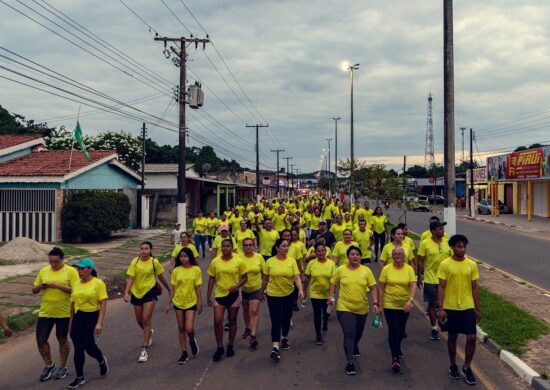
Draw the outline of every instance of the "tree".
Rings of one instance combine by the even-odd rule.
[[[8,112],[7,110],[0,105],[0,134],[34,134],[42,136],[49,136],[55,132],[56,128],[51,128],[47,126],[47,123],[37,123],[33,120],[27,120],[24,116],[17,114]]]
[[[408,176],[416,178],[425,178],[430,177],[426,168],[419,165],[412,165],[414,166],[408,168],[405,173]]]

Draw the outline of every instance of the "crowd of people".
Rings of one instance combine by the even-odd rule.
[[[168,292],[164,312],[174,311],[177,321],[180,350],[179,364],[185,364],[200,352],[193,324],[204,308],[202,285],[206,282],[206,305],[213,310],[216,349],[211,359],[215,362],[235,356],[234,345],[241,306],[245,328],[241,338],[248,339],[251,350],[258,347],[259,314],[264,301],[269,312],[271,344],[270,358],[279,363],[282,351],[291,349],[290,338],[293,314],[308,297],[313,309],[312,325],[315,332],[315,344],[322,346],[330,317],[335,315],[342,331],[346,375],[356,375],[355,359],[360,356],[359,345],[370,311],[376,317],[373,326],[383,317],[388,329],[388,344],[392,370],[399,373],[403,357],[402,342],[407,336],[406,327],[418,290],[422,289],[431,326],[429,337],[435,341],[440,340],[440,331],[448,331],[447,341],[450,360],[449,376],[458,380],[462,375],[469,385],[477,382],[470,365],[475,352],[476,323],[481,315],[476,281],[479,276],[476,263],[466,256],[467,238],[462,235],[447,236],[444,230],[445,223],[433,216],[417,245],[410,237],[406,223],[392,227],[380,207],[370,209],[368,201],[351,205],[328,197],[311,195],[237,204],[223,212],[219,218],[213,212],[206,218],[200,211],[193,220],[193,234],[188,233],[178,224],[172,233],[174,247],[168,267],[169,278],[164,277],[164,266],[153,256],[153,243],[146,241],[141,243],[138,256],[129,262],[124,300],[132,304],[137,324],[143,332],[142,348],[137,361],[143,363],[149,359],[148,350],[153,341],[153,314],[162,284]],[[55,247],[49,254],[49,265],[40,271],[34,283],[33,292],[43,294],[36,331],[37,346],[45,364],[40,380],[66,377],[70,346],[68,340],[69,330],[74,349],[75,378],[68,388],[76,388],[85,383],[83,371],[85,352],[97,361],[103,377],[109,370],[107,359],[98,347],[98,339],[103,328],[107,298],[105,285],[97,276],[93,261],[87,257],[70,268],[63,260],[63,252]],[[52,361],[48,339],[55,325],[61,360],[58,368]],[[465,363],[460,371],[456,363],[457,334],[466,334]],[[206,271],[204,278],[200,265],[208,256],[210,261],[201,268]]]

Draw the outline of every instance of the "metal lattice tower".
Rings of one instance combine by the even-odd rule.
[[[425,160],[424,162],[425,168],[430,168],[434,163],[434,141],[433,126],[432,103],[432,95],[430,92],[428,96],[427,111],[426,131],[425,148]]]

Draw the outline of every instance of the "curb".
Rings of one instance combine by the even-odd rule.
[[[532,379],[532,383],[531,385],[534,389],[539,390],[550,390],[550,383],[540,377],[535,377]]]

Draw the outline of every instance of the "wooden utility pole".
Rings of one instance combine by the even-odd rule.
[[[276,177],[276,184],[277,196],[279,196],[280,185],[279,184],[279,170],[280,172],[279,163],[280,159],[279,158],[279,153],[281,152],[285,152],[285,149],[271,149],[271,153],[272,152],[276,153],[277,157],[276,170],[277,168]]]
[[[284,157],[281,159],[285,159],[286,160],[287,168],[286,166],[287,183],[287,189],[289,189],[289,161],[293,159],[293,157]]]
[[[141,181],[142,181],[141,185],[142,195],[145,188],[145,166],[146,146],[146,125],[144,122],[142,125],[142,155],[141,176]]]
[[[472,128],[470,128],[470,188],[469,205],[470,215],[472,218],[475,214],[475,199],[474,178],[474,174],[473,151],[473,144],[474,136]]]
[[[259,180],[259,128],[268,127],[270,126],[268,125],[257,124],[255,125],[246,125],[247,128],[255,128],[256,134],[255,132],[256,140],[256,193],[256,200],[259,201],[259,196],[260,192],[259,187],[260,187]]]

